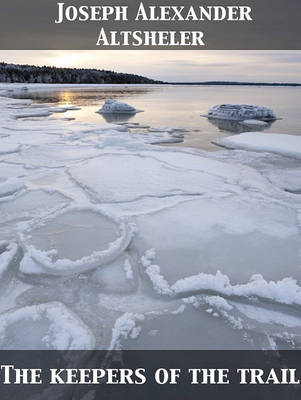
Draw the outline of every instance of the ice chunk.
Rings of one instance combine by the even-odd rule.
[[[125,313],[119,318],[117,320],[113,329],[112,334],[111,343],[108,350],[121,350],[122,346],[120,341],[127,339],[128,337],[135,338],[139,335],[140,329],[137,330],[137,323],[144,321],[144,315],[142,314]]]
[[[18,246],[14,243],[10,243],[6,241],[0,241],[0,279],[3,277],[13,259],[16,255],[17,254]]]
[[[79,107],[68,105],[63,105],[65,106],[54,107],[50,107],[49,110],[50,112],[55,113],[63,113],[69,111],[76,111],[82,109]]]
[[[47,109],[41,108],[43,109],[37,109],[25,111],[16,112],[14,115],[14,118],[19,119],[23,118],[42,117],[47,117],[51,115],[53,113]]]
[[[36,262],[31,258],[29,254],[25,253],[20,263],[19,271],[23,274],[37,275],[42,274],[45,272],[43,268]]]
[[[7,312],[0,315],[0,346],[1,350],[73,350],[90,350],[94,349],[95,339],[91,331],[74,313],[61,303],[57,302],[51,302],[37,305],[29,306]]]
[[[266,107],[253,105],[239,104],[223,104],[221,105],[217,105],[211,108],[208,112],[207,117],[210,118],[225,119],[243,121],[249,119],[257,119],[265,121],[271,121],[276,119],[274,112],[270,109]]]
[[[215,139],[213,143],[226,147],[230,148],[247,150],[254,151],[269,152],[279,154],[284,156],[291,157],[298,159],[301,159],[301,136],[297,135],[291,135],[272,133],[267,134],[258,132],[247,132],[239,135],[235,135],[228,137],[220,139]]]
[[[248,119],[250,120],[244,120],[240,122],[242,125],[253,126],[261,126],[259,127],[263,126],[264,127],[268,125],[268,123],[264,121],[260,120],[252,119]]]
[[[58,275],[63,275],[78,272],[86,271],[100,266],[113,260],[121,254],[128,246],[132,238],[134,231],[134,226],[121,219],[105,213],[97,206],[75,206],[67,208],[52,215],[36,224],[30,224],[24,231],[20,233],[20,239],[25,250],[30,256],[35,261],[43,267],[46,273]]]
[[[102,114],[111,113],[117,113],[130,114],[134,114],[138,112],[140,112],[140,110],[138,110],[134,107],[126,103],[118,101],[114,99],[107,99],[102,107],[102,108],[97,112]]]

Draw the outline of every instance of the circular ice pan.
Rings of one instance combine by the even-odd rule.
[[[39,222],[28,223],[19,234],[20,241],[24,251],[28,255],[48,274],[61,275],[66,275],[90,270],[112,261],[121,254],[127,248],[131,241],[135,230],[134,225],[122,218],[113,216],[105,212],[98,206],[87,206],[79,207],[71,206],[51,215]]]
[[[83,323],[81,319],[60,302],[50,302],[37,305],[27,306],[17,309],[9,311],[0,315],[0,350],[93,350],[95,347],[95,337],[88,327]]]

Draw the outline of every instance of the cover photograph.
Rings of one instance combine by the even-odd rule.
[[[180,0],[67,0],[60,2],[53,0],[2,0],[0,15],[0,399],[64,400],[133,399],[195,400],[200,399],[299,399],[301,392],[301,58],[300,0]]]

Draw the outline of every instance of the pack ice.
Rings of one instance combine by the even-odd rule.
[[[8,90],[20,91],[20,85],[0,84],[0,94],[0,349],[294,349],[301,349],[301,288],[300,284],[301,250],[301,174],[299,137],[279,134],[245,133],[222,139],[219,143],[227,148],[211,153],[194,149],[153,145],[174,142],[173,127],[156,128],[135,123],[87,123],[50,117],[61,109],[48,104],[35,104],[28,100],[10,99]],[[237,110],[243,111],[238,119],[251,121],[274,116],[262,108],[235,107],[233,117],[237,118]],[[41,90],[44,85],[28,85],[28,92]],[[51,90],[66,89],[62,86],[46,86]],[[114,108],[119,101],[108,102]]]

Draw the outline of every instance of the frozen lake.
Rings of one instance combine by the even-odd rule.
[[[38,92],[18,93],[14,96],[19,98],[32,99],[37,102],[79,106],[81,110],[75,112],[70,111],[64,115],[68,117],[75,117],[77,121],[91,122],[95,123],[104,121],[113,123],[119,121],[135,122],[154,127],[171,126],[182,127],[188,130],[184,136],[184,142],[180,145],[196,147],[208,150],[216,150],[216,146],[211,143],[212,139],[250,130],[257,131],[258,127],[246,127],[231,121],[212,120],[202,117],[214,104],[233,103],[238,103],[262,105],[273,109],[279,119],[263,129],[268,132],[284,133],[294,135],[301,135],[301,116],[300,109],[301,87],[267,87],[233,86],[140,86],[119,88],[115,86],[98,89],[85,87],[81,89],[63,89],[39,90]],[[114,98],[133,105],[145,112],[134,115],[118,117],[107,115],[102,115],[95,113],[107,98]]]
[[[301,147],[299,102],[300,88],[255,87],[95,86],[90,88],[48,85],[0,85],[0,349],[301,349]],[[271,107],[280,118],[261,132],[241,132],[242,124],[225,122],[219,127],[201,116],[213,105],[224,102],[247,103]],[[125,121],[125,116],[100,115],[96,113],[106,98],[115,98],[144,110]],[[213,146],[212,139],[227,148]],[[182,133],[184,142],[174,144]]]

